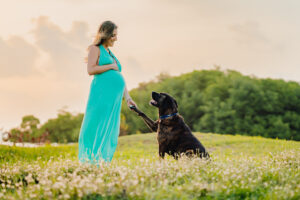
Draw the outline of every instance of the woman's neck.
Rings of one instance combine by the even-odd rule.
[[[105,49],[108,50],[108,46],[106,44],[102,44]]]

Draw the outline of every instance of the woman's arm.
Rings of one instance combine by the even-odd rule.
[[[129,108],[132,109],[131,105],[132,106],[133,106],[137,108],[138,107],[136,103],[133,101],[128,92],[127,87],[125,82],[125,87],[123,95],[126,101]]]
[[[129,94],[127,88],[126,84],[125,87],[123,95],[127,103],[129,101],[127,100],[132,100],[132,99]]]
[[[103,65],[99,66],[98,63],[98,59],[100,56],[100,52],[99,48],[93,45],[90,48],[89,55],[88,53],[88,58],[87,71],[89,75],[99,74],[109,70],[113,69],[115,64],[111,64]]]

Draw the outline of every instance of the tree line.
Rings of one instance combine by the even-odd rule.
[[[206,133],[235,134],[267,137],[294,140],[300,140],[300,83],[293,81],[285,81],[280,79],[260,78],[253,76],[247,76],[233,70],[222,71],[218,68],[211,70],[198,70],[177,76],[171,76],[165,73],[158,75],[155,80],[140,83],[138,87],[133,89],[129,92],[131,96],[141,110],[154,120],[158,119],[158,109],[149,105],[152,91],[168,93],[177,100],[179,113],[192,130]],[[77,142],[81,125],[83,118],[83,113],[74,115],[64,110],[60,110],[57,118],[48,120],[47,122],[39,126],[39,120],[31,115],[23,117],[20,127],[10,130],[11,135],[10,140],[19,141],[37,142],[42,140],[52,142],[58,142],[62,143],[71,142]],[[124,100],[122,104],[120,135],[136,134],[149,132],[148,128],[140,117],[128,109],[127,105]]]

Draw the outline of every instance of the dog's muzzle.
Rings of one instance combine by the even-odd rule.
[[[156,101],[152,99],[151,99],[150,103],[153,105],[157,105],[157,101]]]

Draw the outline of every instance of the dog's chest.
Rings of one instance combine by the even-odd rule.
[[[172,134],[173,130],[173,127],[169,125],[161,124],[159,122],[158,127],[158,133],[157,138],[159,143],[165,143],[173,139],[174,139],[174,135]]]

